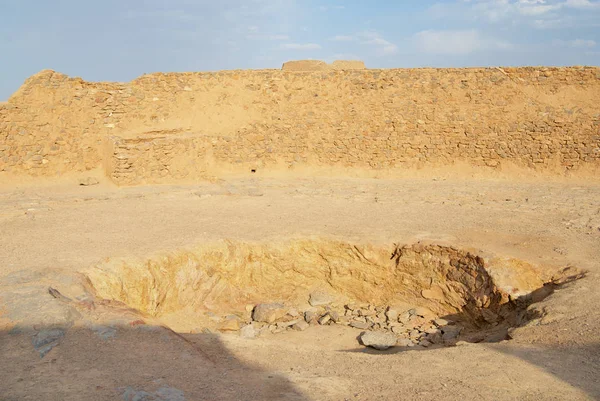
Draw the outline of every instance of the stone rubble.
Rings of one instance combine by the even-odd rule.
[[[388,306],[365,304],[361,305],[353,304],[334,304],[334,298],[322,291],[317,291],[310,294],[309,300],[310,308],[289,307],[281,303],[263,303],[247,307],[246,311],[252,314],[244,319],[232,314],[220,319],[218,329],[223,332],[239,332],[242,338],[255,338],[266,332],[277,334],[289,331],[306,331],[310,326],[341,325],[365,331],[360,337],[363,345],[382,350],[393,346],[406,347],[431,347],[437,345],[455,345],[463,329],[462,327],[447,319],[440,318],[427,308],[419,307],[401,311]]]

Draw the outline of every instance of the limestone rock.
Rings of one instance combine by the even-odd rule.
[[[426,289],[422,290],[421,295],[426,299],[432,300],[439,301],[443,302],[445,300],[445,296],[443,291],[441,287],[437,286],[433,286],[429,289]]]
[[[426,338],[429,341],[433,344],[439,344],[443,343],[442,333],[440,332],[439,332],[432,334],[428,334]]]
[[[398,311],[397,311],[393,309],[388,309],[385,313],[385,314],[387,318],[388,322],[392,323],[393,322],[397,322],[398,320],[399,315]]]
[[[32,340],[33,347],[39,352],[41,359],[56,346],[58,345],[60,341],[65,335],[65,330],[58,328],[48,329],[42,330],[35,334]]]
[[[455,340],[460,334],[462,330],[462,327],[458,326],[445,326],[442,330],[442,337],[445,342],[447,342]]]
[[[396,345],[397,341],[396,336],[390,333],[368,331],[361,334],[360,339],[363,345],[374,348],[378,350],[385,350]]]
[[[296,324],[299,320],[297,319],[295,320],[283,322],[278,322],[276,327],[286,329]]]
[[[307,329],[308,329],[309,325],[306,321],[300,320],[297,323],[292,326],[292,330],[293,329],[297,331],[303,331]]]
[[[331,319],[330,315],[329,314],[325,314],[327,315],[322,316],[318,321],[320,325],[325,325],[329,323]]]
[[[338,323],[340,319],[341,316],[340,315],[337,311],[331,311],[330,310],[329,315],[331,319],[334,323]]]
[[[248,339],[252,339],[257,337],[259,333],[253,325],[247,325],[243,327],[242,327],[240,331],[240,337]]]
[[[398,321],[403,324],[407,324],[409,321],[411,316],[409,312],[405,312],[398,316]]]
[[[263,322],[271,324],[277,320],[282,318],[286,314],[286,310],[283,304],[279,303],[265,303],[261,304],[258,304],[254,309],[252,316],[253,320],[259,322]]]
[[[300,315],[297,309],[296,308],[292,308],[288,310],[287,315],[291,316],[292,318],[296,318],[300,316]]]
[[[420,317],[425,318],[433,316],[433,314],[429,309],[422,307],[416,307],[418,308],[411,309],[409,312],[411,315]]]
[[[365,330],[370,328],[371,326],[371,324],[369,323],[357,321],[354,321],[350,323],[350,326],[354,328],[361,329]]]
[[[314,311],[310,310],[304,313],[304,317],[306,322],[312,324],[316,324],[319,317],[318,313]]]
[[[224,321],[219,325],[219,330],[222,331],[236,331],[240,330],[241,326],[241,325],[240,321],[238,317],[233,315],[231,315],[226,317]]]

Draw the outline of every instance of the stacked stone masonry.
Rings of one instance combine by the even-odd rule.
[[[145,75],[128,83],[92,83],[47,70],[33,76],[5,103],[0,103],[0,171],[42,176],[52,176],[72,171],[81,172],[104,166],[108,175],[118,184],[126,185],[208,177],[222,171],[248,172],[252,169],[339,168],[362,170],[387,170],[450,165],[461,162],[489,169],[512,165],[539,170],[577,171],[584,167],[599,168],[600,159],[600,67],[539,68],[517,68],[342,70],[306,72],[274,70],[155,74]]]

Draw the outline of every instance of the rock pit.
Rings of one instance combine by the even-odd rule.
[[[86,287],[91,297],[109,300],[136,310],[147,319],[166,325],[179,332],[237,332],[247,338],[309,329],[313,326],[338,325],[357,330],[362,344],[378,349],[394,346],[429,348],[455,344],[459,341],[501,341],[509,338],[510,329],[523,324],[532,317],[528,306],[550,294],[555,277],[545,277],[538,267],[516,259],[487,256],[452,246],[420,243],[400,246],[360,245],[336,241],[311,239],[265,244],[223,242],[159,256],[142,261],[115,259],[105,261],[84,272]]]

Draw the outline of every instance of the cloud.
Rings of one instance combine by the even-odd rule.
[[[398,52],[398,47],[393,43],[383,38],[379,33],[372,31],[365,31],[357,34],[359,44],[368,45],[375,47],[380,55],[390,55],[394,54]]]
[[[338,6],[320,6],[319,9],[320,11],[325,12],[333,10],[341,10],[345,9],[345,6],[341,5],[336,5]]]
[[[250,34],[252,35],[247,35],[246,38],[250,40],[257,40],[276,41],[288,40],[291,38],[287,35],[270,35],[254,34]]]
[[[286,50],[317,50],[322,48],[321,45],[313,43],[307,43],[303,44],[295,43],[289,43],[287,44],[282,44],[279,48]]]
[[[568,0],[565,2],[565,6],[568,7],[582,9],[600,9],[600,2],[596,1],[597,2],[593,2],[589,0]]]
[[[553,45],[556,46],[564,47],[579,48],[592,48],[596,46],[597,44],[594,40],[586,39],[576,39],[567,41],[561,40],[557,40],[553,41]]]
[[[361,57],[353,53],[336,53],[330,58],[332,61],[337,60],[359,60],[362,58]]]
[[[120,15],[121,18],[135,20],[143,19],[166,20],[171,20],[181,22],[190,22],[202,20],[202,16],[188,11],[184,9],[156,9],[154,10],[132,10],[126,11]]]
[[[532,21],[532,26],[537,29],[552,29],[564,27],[568,24],[568,20],[565,18],[557,18],[553,19],[537,19]]]
[[[337,35],[329,39],[330,41],[341,42],[353,42],[360,45],[367,46],[372,49],[374,49],[376,54],[380,56],[386,56],[396,54],[398,51],[398,46],[386,39],[379,33],[375,31],[363,31],[352,35]]]
[[[337,35],[329,39],[332,41],[354,41],[355,39],[355,37],[354,36],[346,35]]]
[[[467,19],[476,20],[483,19],[493,23],[511,19],[514,23],[524,20],[539,28],[555,27],[557,20],[565,16],[566,12],[579,10],[600,11],[600,2],[588,0],[458,0],[450,3],[440,2],[429,7],[428,12],[430,16],[440,19]],[[546,23],[547,18],[553,22]]]
[[[464,55],[483,50],[497,50],[508,49],[512,47],[510,43],[503,41],[485,37],[476,30],[425,30],[415,34],[412,40],[419,51],[427,54],[450,55]]]

